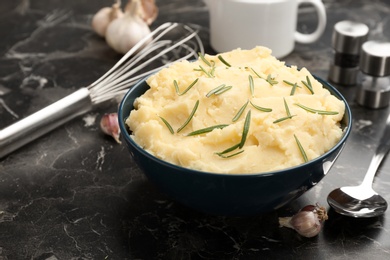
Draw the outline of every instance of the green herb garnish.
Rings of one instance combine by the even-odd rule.
[[[173,81],[175,88],[176,92],[179,96],[183,95],[189,91],[197,82],[200,79],[198,78],[196,79],[181,93],[180,92],[178,84],[176,80],[174,80],[174,83]]]
[[[216,125],[200,129],[192,132],[187,135],[188,136],[192,136],[204,134],[212,131],[215,129],[222,129],[230,125],[226,124],[219,124],[221,125]]]
[[[209,91],[206,95],[206,97],[209,97],[214,94],[214,95],[218,95],[223,93],[227,91],[233,87],[231,86],[227,86],[224,84],[221,85]]]
[[[210,67],[212,67],[211,63],[207,60],[203,54],[199,52],[198,55],[204,63]]]
[[[291,114],[287,103],[285,99],[286,98],[283,98],[284,102],[285,110],[286,110],[287,116],[291,116]]]
[[[249,102],[249,99],[239,110],[232,120],[234,122],[238,120],[239,119],[246,108]]]
[[[218,57],[218,59],[228,67],[232,67],[231,66],[221,55],[216,56]]]
[[[250,75],[248,76],[249,80],[249,85],[252,97],[254,97],[254,81],[252,76]]]
[[[275,80],[275,77],[272,77],[270,73],[267,77],[266,81],[272,86],[279,83],[278,82],[278,81]]]
[[[208,71],[205,69],[200,65],[199,64],[199,69],[193,69],[196,71],[200,71],[206,74],[207,77],[211,78],[216,77],[214,76],[215,68],[216,67],[212,67],[210,71]]]
[[[339,113],[336,111],[331,111],[319,110],[307,107],[301,104],[297,103],[294,104],[309,112],[318,114],[323,115],[336,115]]]
[[[261,107],[257,105],[256,105],[250,101],[250,104],[256,109],[263,112],[271,112],[272,110],[271,108],[267,108]]]
[[[241,141],[238,148],[241,149],[244,145],[246,141],[249,130],[250,124],[251,115],[251,111],[250,109],[247,113],[244,124],[242,135]]]
[[[233,146],[228,148],[221,152],[215,154],[222,155],[220,154],[225,154],[231,152],[235,150],[239,147],[240,143],[234,145]]]
[[[251,67],[252,72],[258,77],[262,79],[264,78],[262,77],[252,68]]]
[[[290,91],[290,96],[294,95],[297,87],[301,87],[296,84],[298,83],[292,83],[288,81],[284,80],[283,81],[283,82],[291,86],[292,86],[291,93]]]
[[[301,81],[305,86],[311,93],[312,94],[314,94],[313,88],[311,84],[311,82],[308,76],[306,76],[306,83],[305,81]]]
[[[272,122],[274,123],[278,123],[286,120],[289,119],[293,118],[293,117],[297,115],[291,115],[291,113],[289,109],[288,105],[285,99],[286,98],[283,98],[284,102],[284,104],[287,116],[285,117],[280,118]]]
[[[233,154],[227,155],[226,154],[231,152],[235,150],[239,147],[240,143],[238,144],[236,144],[231,147],[228,148],[221,152],[218,152],[214,153],[221,157],[224,158],[230,158],[239,154],[243,153],[245,151],[243,150],[239,151]]]
[[[160,116],[160,118],[167,127],[171,134],[174,134],[174,131],[172,127],[168,122],[167,120]]]
[[[303,147],[298,139],[294,133],[294,137],[299,148],[301,154],[305,162],[308,162],[308,158],[305,151]]]
[[[286,120],[291,119],[295,116],[297,115],[292,115],[284,117],[278,119],[272,122],[274,123],[278,123]]]
[[[272,86],[279,83],[278,82],[278,81],[275,80],[275,77],[272,77],[271,73],[270,75],[269,73],[266,79],[261,76],[252,68],[251,67],[252,72],[258,77],[266,81],[267,82]]]
[[[188,126],[186,125],[190,122],[194,115],[197,109],[199,104],[199,100],[197,100],[191,113],[187,119],[181,127],[177,129],[177,133],[178,133],[186,127],[184,126]]]
[[[221,157],[227,159],[225,158],[230,158],[234,156],[238,155],[244,152],[244,150],[241,150],[233,154],[226,155],[223,153],[216,153],[217,155]]]

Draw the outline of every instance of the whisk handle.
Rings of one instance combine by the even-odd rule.
[[[5,128],[0,131],[0,159],[21,147],[76,117],[91,110],[92,108],[92,102],[88,88],[83,88],[75,92],[46,107],[23,119]]]

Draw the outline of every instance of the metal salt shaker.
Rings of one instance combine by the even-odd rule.
[[[362,82],[359,87],[356,94],[356,100],[358,104],[366,107],[375,109],[387,107],[389,105],[390,97],[390,42],[368,41],[363,44],[362,46],[359,66],[362,73]]]
[[[330,65],[329,74],[329,81],[342,85],[356,85],[359,72],[359,58],[361,46],[367,39],[369,31],[368,26],[362,23],[355,22],[346,20],[347,21],[341,21],[335,24],[332,36],[332,47],[335,53],[334,59],[334,63]]]

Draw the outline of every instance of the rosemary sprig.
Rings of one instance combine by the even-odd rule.
[[[232,120],[234,122],[238,120],[239,119],[246,108],[249,102],[249,99],[239,110]]]
[[[178,133],[186,127],[193,117],[197,109],[199,104],[199,100],[197,100],[192,111],[187,119],[181,127],[177,129],[177,133]]]
[[[210,78],[214,78],[215,77],[214,73],[215,71],[215,67],[211,67],[210,71],[208,71],[205,69],[200,65],[199,64],[199,69],[193,69],[196,71],[200,71],[206,74],[206,76]]]
[[[203,62],[210,67],[212,67],[211,63],[208,61],[202,53],[198,52],[198,55]]]
[[[176,80],[173,81],[173,83],[175,87],[176,93],[180,96],[185,94],[186,93],[198,82],[199,78],[195,79],[181,94],[180,92],[178,84]]]
[[[309,112],[314,113],[321,115],[336,115],[339,113],[336,111],[331,111],[319,110],[311,108],[308,107],[298,103],[296,103],[294,104]]]
[[[172,127],[168,122],[167,120],[160,116],[160,118],[167,127],[171,134],[174,134],[174,131]]]
[[[285,99],[286,98],[283,98],[284,102],[285,110],[286,110],[287,116],[291,116],[291,114],[287,103]]]
[[[252,72],[258,77],[262,79],[265,79],[259,75],[253,68],[251,68]]]
[[[278,123],[284,121],[288,119],[292,119],[292,118],[297,115],[291,115],[291,113],[287,103],[285,99],[286,98],[283,98],[284,102],[284,104],[287,116],[285,117],[280,118],[272,122],[274,123]]]
[[[249,84],[250,90],[252,97],[254,97],[254,81],[252,75],[250,75],[248,76],[249,80]]]
[[[217,155],[223,155],[227,153],[229,153],[235,150],[239,147],[240,143],[234,145],[233,146],[226,149],[221,152],[216,152]]]
[[[272,77],[270,73],[267,77],[266,81],[272,86],[279,83],[278,82],[278,81],[275,80],[275,77]]]
[[[252,68],[251,67],[252,72],[258,77],[266,81],[267,82],[272,86],[279,83],[278,82],[278,81],[275,80],[275,77],[272,77],[271,73],[270,75],[269,73],[266,79],[261,76]]]
[[[256,109],[263,112],[271,112],[272,110],[271,108],[267,108],[261,107],[257,105],[256,105],[250,101],[250,104]]]
[[[247,113],[244,124],[242,135],[241,141],[238,148],[241,150],[244,145],[246,141],[249,130],[251,117],[251,111],[250,109]]]
[[[294,133],[294,137],[295,139],[301,154],[305,162],[308,162],[308,158],[304,149],[299,140]]]
[[[206,95],[206,97],[209,97],[214,94],[214,95],[218,95],[223,93],[227,91],[233,87],[231,86],[226,86],[225,84],[221,84],[221,85],[209,91]]]
[[[288,85],[292,86],[291,93],[290,91],[290,96],[294,95],[297,87],[301,87],[296,84],[298,83],[292,83],[288,81],[284,80],[282,81]]]
[[[231,89],[233,86],[225,86],[225,87],[219,90],[214,93],[215,95],[219,95]]]
[[[226,159],[229,158],[236,156],[244,152],[244,150],[241,150],[233,154],[226,155],[222,153],[216,153],[217,155],[221,157]]]
[[[274,123],[278,123],[286,120],[291,119],[295,116],[297,115],[292,115],[284,117],[278,119],[272,122]]]
[[[221,55],[216,56],[218,57],[218,59],[228,67],[232,67],[231,66]]]
[[[306,83],[305,81],[301,81],[305,86],[311,93],[312,94],[314,94],[313,88],[310,80],[308,76],[306,76]]]
[[[222,129],[230,125],[226,124],[219,124],[221,125],[216,125],[200,129],[192,132],[187,135],[188,136],[192,136],[204,134],[212,131],[215,129]]]

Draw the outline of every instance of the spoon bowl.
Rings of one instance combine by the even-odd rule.
[[[335,189],[329,194],[327,200],[329,205],[337,212],[343,215],[359,218],[375,217],[383,214],[387,208],[387,204],[386,200],[372,189],[372,185],[377,171],[382,161],[390,148],[390,114],[386,120],[386,125],[378,146],[372,158],[366,174],[361,184],[357,186],[348,186]]]
[[[357,186],[348,186],[336,189],[331,192],[328,197],[328,202],[331,207],[338,213],[347,216],[359,218],[366,217],[373,217],[381,215],[386,211],[387,207],[387,203],[385,199],[377,193],[370,187],[365,188],[361,185]]]

